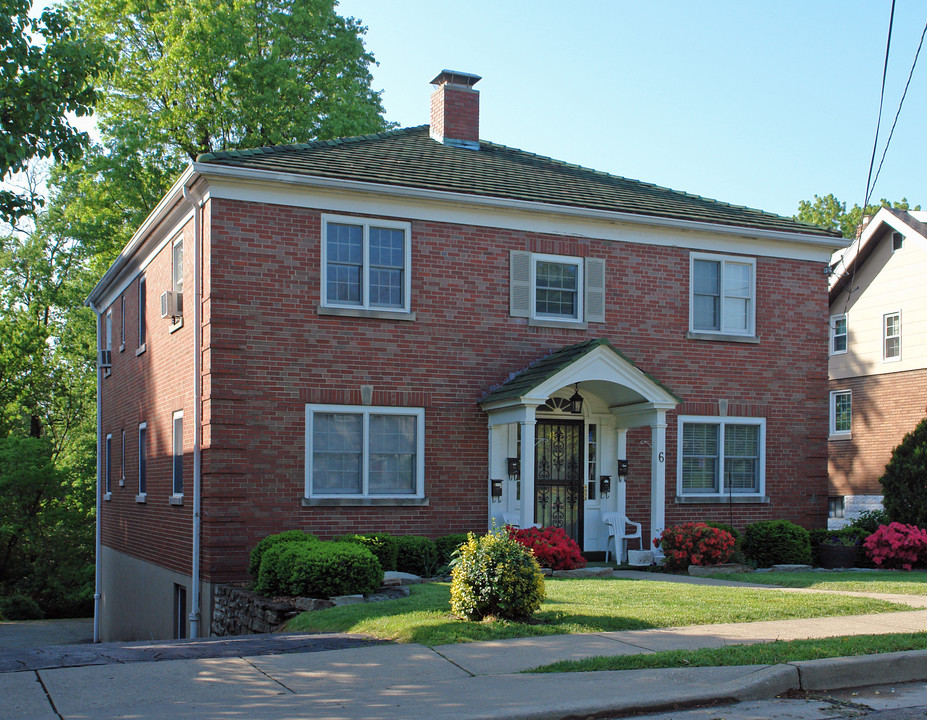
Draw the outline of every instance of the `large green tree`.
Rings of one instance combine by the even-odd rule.
[[[88,141],[88,134],[75,130],[67,116],[68,112],[80,117],[89,114],[97,98],[93,80],[107,67],[107,56],[102,43],[84,36],[74,25],[67,11],[61,6],[47,9],[38,18],[29,16],[32,0],[4,0],[0,14],[0,180],[21,171],[35,158],[53,158],[58,161],[76,159]],[[0,190],[0,220],[13,221],[35,211],[34,197],[8,188]]]
[[[903,197],[901,201],[891,202],[883,198],[876,204],[867,205],[865,210],[857,204],[848,210],[846,202],[841,201],[832,194],[828,194],[823,196],[815,195],[812,201],[800,201],[798,212],[795,219],[839,231],[844,238],[855,238],[857,230],[864,216],[874,215],[881,207],[887,207],[903,210],[920,210],[920,205],[910,207],[908,200]]]

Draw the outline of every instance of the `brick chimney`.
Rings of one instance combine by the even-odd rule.
[[[431,97],[430,137],[444,144],[476,150],[479,150],[479,92],[472,87],[480,80],[480,76],[445,69],[430,82],[437,87]]]

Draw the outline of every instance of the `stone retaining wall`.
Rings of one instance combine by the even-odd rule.
[[[210,629],[213,636],[240,635],[271,632],[302,611],[293,604],[276,600],[258,595],[242,587],[227,585],[216,585],[215,590],[213,616]]]

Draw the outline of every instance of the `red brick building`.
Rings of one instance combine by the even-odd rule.
[[[603,552],[608,538],[600,514],[617,510],[643,525],[645,543],[670,523],[714,518],[741,526],[757,520],[786,516],[811,528],[825,524],[827,483],[827,262],[842,240],[813,225],[594,171],[479,140],[477,76],[445,71],[434,80],[431,124],[364,137],[200,156],[179,179],[96,287],[88,301],[101,317],[99,615],[103,639],[207,633],[213,584],[244,579],[249,551],[262,535],[299,527],[325,537],[359,530],[431,535],[486,529],[508,517],[566,528],[587,552]]]
[[[865,227],[857,241],[837,258],[830,295],[830,342],[829,527],[840,527],[864,511],[881,508],[882,490],[879,481],[895,447],[927,414],[927,289],[923,280],[927,271],[927,212],[882,208]]]

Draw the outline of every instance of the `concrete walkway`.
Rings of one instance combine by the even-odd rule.
[[[313,652],[249,655],[244,642],[235,656],[169,660],[173,648],[191,643],[159,643],[159,662],[112,660],[105,664],[0,673],[0,716],[6,719],[33,718],[262,718],[282,720],[310,717],[338,719],[461,718],[549,718],[642,712],[687,706],[771,697],[791,689],[817,690],[927,679],[927,651],[796,663],[786,665],[529,675],[519,671],[558,660],[718,646],[733,644],[868,633],[918,632],[927,629],[927,612],[923,596],[897,596],[913,610],[885,614],[531,638],[440,646],[381,645]],[[727,585],[721,580],[688,578],[679,581]],[[647,580],[665,580],[670,576],[645,575]],[[297,636],[307,642],[316,636]]]

